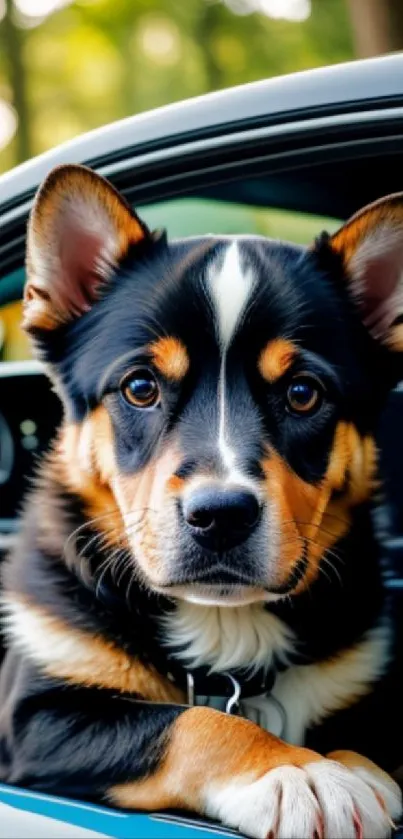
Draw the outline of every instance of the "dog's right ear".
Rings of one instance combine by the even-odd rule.
[[[362,209],[353,216],[335,233],[330,237],[326,236],[322,241],[324,248],[337,256],[343,271],[343,279],[353,301],[358,315],[370,335],[393,354],[402,358],[403,346],[403,193],[397,193],[378,200]]]
[[[23,328],[34,335],[48,332],[78,317],[90,308],[122,259],[126,256],[131,247],[152,238],[146,226],[134,213],[126,202],[107,181],[86,167],[75,165],[63,165],[52,170],[39,190],[29,220],[27,238],[27,280],[24,292],[24,309]]]

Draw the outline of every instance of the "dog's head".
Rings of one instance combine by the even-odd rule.
[[[399,375],[399,354],[403,347],[403,195],[392,196],[366,208],[331,237],[322,235],[310,249],[257,237],[212,237],[168,242],[163,234],[152,234],[108,183],[83,167],[63,166],[52,172],[38,194],[29,225],[24,324],[55,381],[66,410],[60,441],[60,478],[70,490],[80,496],[88,514],[103,533],[108,550],[128,550],[133,569],[150,588],[170,596],[201,602],[239,604],[300,593],[317,577],[327,551],[349,531],[354,507],[367,501],[373,491],[376,460],[373,432],[382,402]]]

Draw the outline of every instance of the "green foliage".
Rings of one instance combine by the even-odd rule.
[[[8,0],[8,23],[20,31],[18,35],[23,95],[19,107],[19,118],[25,129],[24,145],[15,140],[0,153],[0,172],[19,162],[18,158],[36,154],[82,132],[122,117],[212,90],[352,58],[353,48],[344,0],[312,0],[312,14],[305,22],[297,22],[274,19],[262,14],[236,15],[220,0],[78,0],[49,16],[40,24],[23,28]],[[7,50],[8,40],[7,29],[4,21],[0,25],[0,97],[13,102],[12,70],[16,59],[15,48]]]
[[[140,214],[151,230],[165,228],[170,238],[186,236],[207,235],[211,233],[228,235],[240,233],[263,235],[273,239],[283,239],[302,244],[310,244],[323,229],[333,233],[341,223],[337,220],[309,215],[297,212],[253,207],[209,199],[195,199],[185,198],[166,201],[140,209]]]

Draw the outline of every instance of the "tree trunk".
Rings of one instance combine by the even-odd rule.
[[[16,157],[17,164],[31,157],[32,153],[31,143],[29,111],[27,100],[26,83],[26,73],[23,55],[23,31],[16,26],[13,16],[12,0],[6,0],[6,12],[1,25],[3,31],[2,46],[3,53],[6,57],[12,94],[12,103],[18,115],[18,127],[15,139]]]
[[[386,4],[389,10],[390,24],[389,28],[391,43],[391,50],[395,51],[399,51],[403,49],[403,7],[402,0],[386,0]]]
[[[204,57],[204,66],[206,74],[206,85],[207,91],[212,91],[219,90],[223,84],[221,69],[216,59],[214,49],[214,36],[216,32],[217,17],[220,10],[217,5],[205,2],[201,4],[200,13],[197,20],[197,31],[195,34],[197,41],[202,46]]]
[[[403,49],[403,5],[402,0],[347,0],[352,27],[356,53],[357,57],[362,58],[379,55],[398,50]]]

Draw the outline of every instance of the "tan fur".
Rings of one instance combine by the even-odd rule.
[[[65,425],[61,432],[58,448],[58,478],[67,489],[79,494],[83,501],[87,517],[94,518],[97,529],[104,535],[106,545],[132,549],[139,566],[148,579],[152,579],[156,585],[165,585],[167,550],[173,551],[177,526],[175,498],[180,489],[180,480],[173,477],[181,459],[174,446],[167,446],[141,470],[132,475],[120,474],[115,461],[113,433],[109,414],[104,406],[100,405],[80,424]]]
[[[341,255],[344,263],[347,268],[362,240],[378,226],[385,223],[400,229],[403,223],[403,203],[401,194],[390,195],[387,200],[381,199],[364,208],[351,217],[349,221],[331,237],[331,248]]]
[[[126,544],[123,519],[111,487],[112,481],[116,473],[114,451],[113,434],[109,416],[104,406],[100,405],[81,423],[65,425],[61,430],[56,450],[56,461],[55,466],[59,480],[69,490],[79,494],[83,501],[87,517],[96,519],[97,529],[102,532],[108,545]]]
[[[295,590],[300,591],[318,575],[319,562],[326,552],[348,531],[351,521],[351,508],[369,498],[375,486],[376,452],[374,440],[370,437],[361,438],[354,425],[340,421],[336,429],[325,478],[316,485],[309,484],[296,475],[275,450],[271,450],[268,457],[262,464],[266,477],[267,496],[275,501],[280,520],[281,536],[279,571],[279,584],[287,579],[301,555],[304,539],[308,540],[307,553],[309,564],[306,574]],[[342,493],[338,499],[333,498],[334,492]]]
[[[392,327],[386,341],[387,345],[392,351],[399,352],[403,352],[403,324],[400,323],[393,327]]]
[[[326,755],[327,758],[334,760],[342,764],[351,769],[358,767],[364,768],[376,774],[387,782],[390,782],[390,776],[369,759],[355,752],[344,750],[336,750]]]
[[[135,694],[145,700],[160,702],[174,702],[183,703],[184,697],[181,691],[166,678],[159,674],[151,664],[145,665],[137,658],[131,656],[115,644],[98,635],[71,627],[61,619],[53,615],[45,609],[20,598],[9,595],[5,604],[6,619],[6,630],[14,643],[48,675],[74,684],[115,690],[119,692]]]
[[[171,475],[173,476],[168,480],[167,485],[167,489],[174,494],[178,495],[183,492],[186,483],[185,479],[182,478],[175,475]]]
[[[153,343],[150,348],[152,360],[159,372],[168,379],[179,382],[184,378],[188,371],[189,367],[189,357],[185,346],[178,338],[172,337],[164,337]]]
[[[265,380],[271,383],[275,382],[285,374],[293,362],[297,352],[297,347],[290,341],[282,338],[278,338],[270,341],[260,354],[258,362],[258,368],[260,373]]]
[[[113,486],[121,511],[130,528],[129,541],[138,564],[148,579],[152,579],[154,585],[165,585],[168,566],[173,561],[173,555],[176,550],[176,543],[178,528],[175,497],[179,488],[177,482],[173,477],[181,461],[181,457],[173,444],[166,446],[145,468],[135,475],[131,476],[116,475]],[[138,518],[140,526],[136,527],[136,510]]]
[[[258,778],[275,767],[287,764],[298,766],[320,760],[320,756],[309,750],[290,746],[246,720],[238,717],[228,716],[208,708],[196,707],[185,711],[172,726],[167,743],[165,755],[156,773],[142,781],[116,785],[109,790],[109,799],[120,807],[149,809],[172,807],[203,811],[204,790],[212,783],[226,783],[244,775],[252,778]]]

